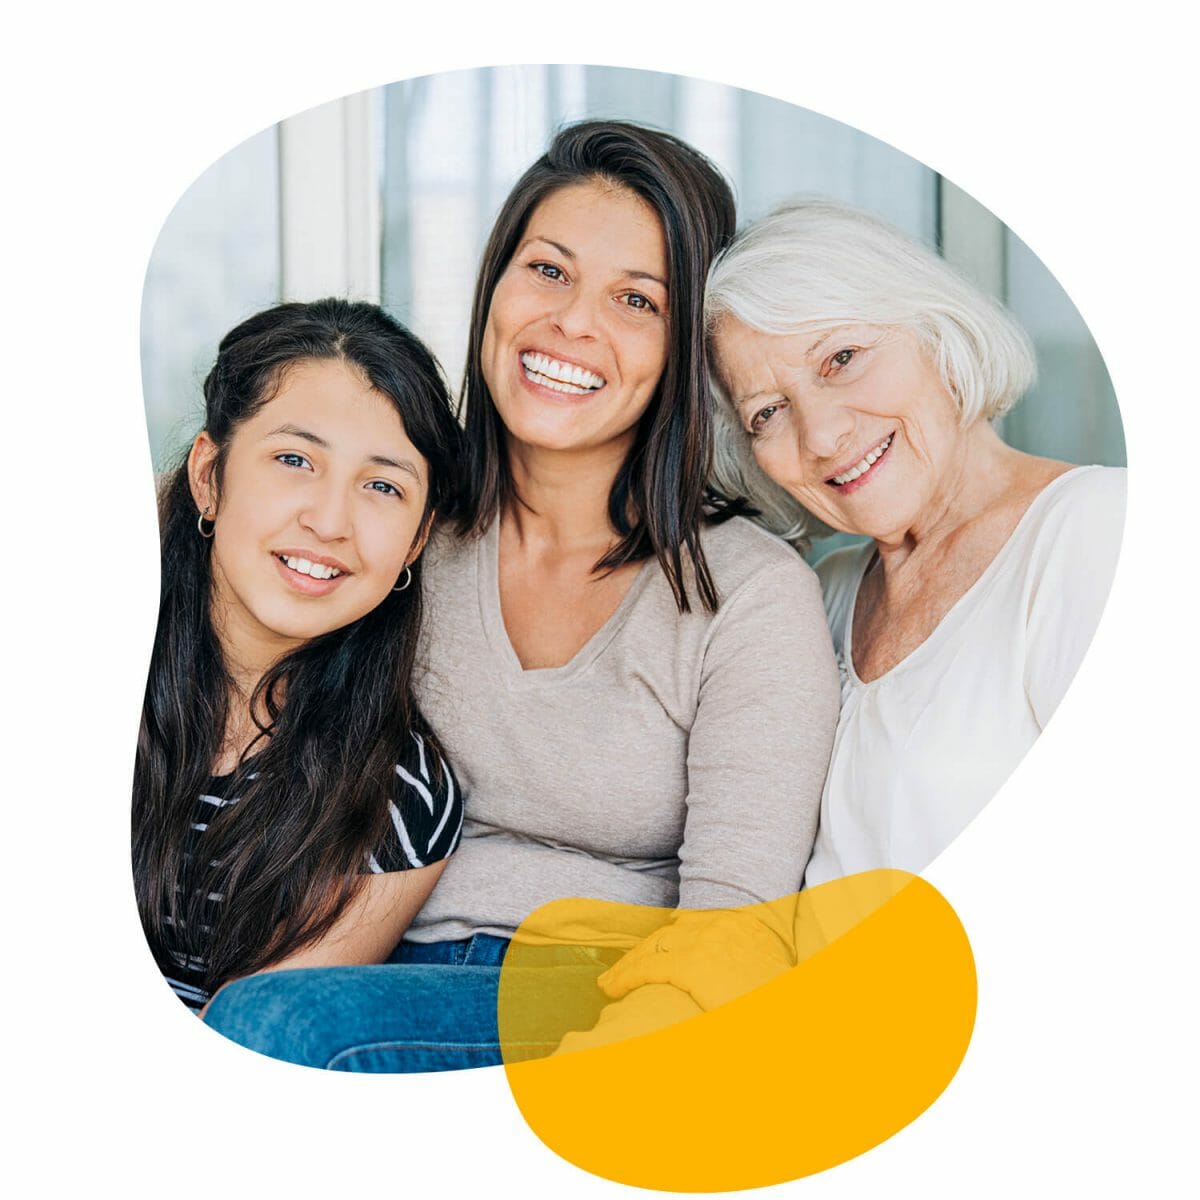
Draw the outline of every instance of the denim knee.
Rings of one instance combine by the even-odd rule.
[[[324,1007],[325,991],[313,970],[297,969],[256,975],[230,983],[221,989],[210,1003],[204,1017],[205,1023],[232,1041],[267,1056],[299,1064],[323,1068],[347,1043]]]
[[[499,969],[492,966],[385,965],[309,968],[264,973],[229,984],[214,997],[205,1016],[206,1023],[231,1040],[270,1057],[309,1066],[334,1070],[403,1072],[451,1069],[500,1063],[496,1010]]]

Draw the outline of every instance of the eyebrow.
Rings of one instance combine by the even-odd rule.
[[[740,409],[745,405],[765,396],[779,394],[777,389],[767,388],[745,395],[736,398],[734,402],[736,408]]]
[[[298,438],[324,449],[330,449],[330,443],[311,431],[289,424],[285,424],[271,431],[266,437],[282,435]],[[395,459],[382,455],[370,455],[367,460],[370,464],[393,468],[410,474],[418,483],[421,479],[420,473],[414,463],[407,459]]]
[[[526,239],[518,248],[517,253],[521,252],[532,242],[541,242],[552,246],[568,259],[575,260],[576,256],[573,251],[566,246],[551,239],[540,235],[535,235]]]
[[[734,406],[740,410],[744,405],[765,396],[780,394],[778,389],[766,388],[734,399]],[[812,343],[804,353],[805,360],[810,356],[841,327],[834,327],[827,330]]]
[[[805,352],[805,357],[807,358],[835,333],[841,328],[845,328],[845,326],[836,326],[828,329],[812,343]]]
[[[564,245],[542,235],[534,235],[524,241],[518,248],[516,254],[520,253],[532,242],[540,242],[552,246],[568,259],[574,262],[577,257],[574,252]],[[649,280],[657,283],[669,292],[669,286],[666,280],[650,272],[631,268],[623,268],[620,273],[627,278]]]
[[[623,273],[629,278],[650,280],[657,283],[669,292],[669,286],[666,280],[652,273],[644,271],[632,269],[625,269]]]

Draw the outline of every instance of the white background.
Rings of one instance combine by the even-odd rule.
[[[213,160],[254,131],[318,102],[412,74],[508,62],[584,61],[692,74],[783,97],[867,130],[947,175],[1013,227],[1068,289],[1106,357],[1126,423],[1131,473],[1127,537],[1112,599],[1091,653],[1052,727],[996,801],[929,873],[961,914],[976,953],[981,993],[975,1038],[962,1069],[942,1099],[914,1125],[862,1158],[782,1191],[810,1196],[1180,1195],[1196,1185],[1183,1142],[1195,1129],[1194,986],[1184,965],[1195,958],[1195,656],[1196,197],[1184,164],[1195,159],[1193,66],[1172,4],[1144,2],[1107,17],[1099,5],[919,3],[777,6],[746,0],[705,13],[688,4],[439,4],[419,19],[402,3],[306,6],[209,0],[201,5],[22,5],[3,34],[4,369],[0,448],[5,594],[3,871],[6,1172],[19,1195],[311,1195],[365,1191],[589,1196],[618,1192],[549,1154],[521,1121],[499,1070],[423,1078],[331,1076],[258,1059],[201,1029],[158,982],[137,926],[128,879],[128,799],[134,741],[157,602],[156,525],[139,381],[138,318],[142,275],[159,227],[182,190]]]

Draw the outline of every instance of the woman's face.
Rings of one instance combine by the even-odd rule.
[[[623,455],[632,444],[635,427],[649,404],[666,363],[669,301],[667,251],[662,225],[654,211],[633,193],[604,183],[591,181],[564,187],[549,195],[533,210],[519,245],[493,292],[482,344],[483,377],[512,442],[555,451],[588,451],[607,446]]]
[[[715,340],[717,369],[761,468],[816,517],[836,529],[894,544],[935,512],[962,463],[963,433],[955,403],[911,333],[891,327],[863,324],[782,335],[765,334],[727,317],[718,327]]]
[[[278,393],[233,433],[219,486],[213,476],[216,447],[203,432],[195,441],[189,465],[193,496],[214,522],[211,552],[214,621],[229,653],[238,661],[251,662],[278,656],[313,638],[348,625],[381,603],[419,549],[429,479],[427,462],[410,441],[394,405],[355,370],[337,359],[298,362],[284,373]]]

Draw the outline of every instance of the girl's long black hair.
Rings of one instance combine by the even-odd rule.
[[[503,204],[484,251],[474,297],[466,374],[462,392],[469,461],[461,520],[463,531],[482,535],[513,496],[504,429],[481,372],[482,343],[494,290],[519,244],[533,210],[555,190],[597,178],[629,190],[649,204],[662,221],[668,253],[669,287],[668,355],[663,375],[637,428],[635,442],[610,491],[607,514],[620,540],[596,565],[597,572],[656,556],[682,613],[690,608],[683,568],[683,550],[690,557],[701,604],[714,612],[719,601],[697,536],[709,502],[721,517],[736,514],[727,501],[706,491],[712,460],[712,424],[702,309],[704,283],[711,260],[732,238],[735,228],[735,203],[728,183],[707,158],[674,136],[624,121],[590,120],[563,127],[554,137],[546,153],[525,172]]]
[[[212,810],[200,855],[189,853],[198,800],[209,780],[226,731],[232,683],[212,625],[210,544],[200,534],[185,461],[168,477],[160,494],[161,604],[139,735],[133,790],[133,869],[139,913],[156,960],[168,974],[182,964],[205,964],[208,990],[279,960],[327,933],[361,885],[365,856],[379,845],[388,820],[396,763],[411,757],[411,733],[420,732],[432,749],[427,761],[438,763],[437,742],[414,704],[411,682],[422,604],[420,561],[412,563],[412,583],[354,623],[306,642],[274,665],[257,685],[250,712],[268,714],[224,794],[238,801]],[[340,360],[358,371],[396,406],[410,440],[429,463],[427,523],[458,489],[462,438],[439,367],[424,345],[375,305],[329,299],[280,305],[246,320],[226,335],[204,385],[205,429],[218,447],[213,475],[218,495],[229,443],[239,426],[273,398],[288,367],[304,360]],[[208,902],[210,892],[225,897],[218,906]]]

